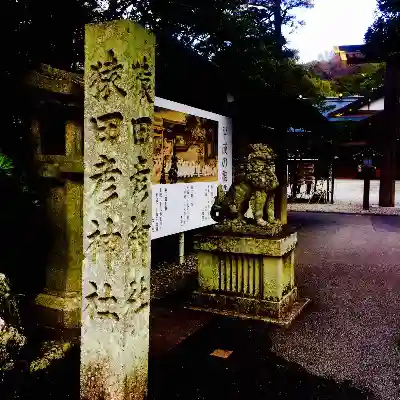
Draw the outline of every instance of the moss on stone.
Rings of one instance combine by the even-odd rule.
[[[219,234],[215,235],[200,235],[196,237],[195,248],[197,250],[213,252],[217,252],[243,254],[256,254],[276,257],[280,257],[294,249],[297,243],[297,233],[293,233],[283,238],[264,238],[240,235],[231,235],[227,234],[223,235]]]
[[[289,284],[285,286],[282,293],[282,297],[283,297],[289,293],[293,288],[291,284]]]
[[[68,342],[56,343],[58,342],[52,341],[51,342],[47,342],[43,345],[42,350],[44,354],[30,364],[30,372],[31,374],[48,368],[54,361],[63,359],[66,355],[72,348],[72,343]]]
[[[275,155],[270,147],[264,144],[251,144],[249,147],[249,154],[245,163],[241,165],[233,183],[225,196],[222,186],[218,187],[217,195],[211,211],[211,215],[214,220],[220,224],[215,228],[225,232],[245,232],[262,234],[270,236],[278,235],[282,231],[283,227],[281,221],[276,220],[274,214],[274,200],[275,190],[279,184],[276,176],[274,163]],[[254,218],[250,219],[244,218],[249,206],[252,211]]]

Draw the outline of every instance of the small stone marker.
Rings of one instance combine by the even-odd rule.
[[[213,353],[209,354],[212,356],[221,358],[226,359],[234,352],[232,351],[224,350],[220,349],[216,349]]]
[[[85,41],[85,135],[84,146],[85,154],[83,243],[84,249],[82,300],[81,361],[81,399],[137,400],[145,398],[147,390],[149,337],[151,193],[150,176],[152,169],[152,122],[154,110],[154,76],[155,38],[146,31],[129,20],[111,22],[106,24],[86,26]]]

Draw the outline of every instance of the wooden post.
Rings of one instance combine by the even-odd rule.
[[[326,201],[329,202],[330,185],[330,168],[328,165],[327,178],[327,188],[326,197]]]
[[[184,238],[185,240],[185,236],[184,232],[180,232],[182,233],[179,233],[179,254],[178,261],[180,265],[184,263],[185,257],[185,243]]]
[[[275,217],[282,222],[283,226],[287,224],[287,156],[282,154],[277,158],[276,169],[276,174],[280,185],[277,189],[275,199]]]
[[[363,203],[363,209],[365,210],[369,210],[370,206],[370,186],[371,176],[371,172],[369,167],[365,167],[364,170],[364,184]]]
[[[334,162],[333,160],[332,167],[332,181],[331,198],[331,204],[334,204],[334,196],[335,180],[335,175],[334,177],[335,171],[334,166]]]

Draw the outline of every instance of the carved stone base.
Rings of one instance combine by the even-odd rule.
[[[35,300],[36,310],[36,317],[39,325],[44,328],[61,331],[70,331],[69,333],[75,332],[79,333],[81,321],[81,296],[76,293],[62,296],[60,294],[52,293],[46,293],[46,292],[38,295]]]
[[[280,302],[272,302],[236,296],[231,296],[216,294],[207,294],[194,291],[191,304],[187,308],[196,311],[209,312],[214,314],[245,319],[261,320],[270,323],[284,327],[288,327],[310,302],[308,298],[300,299],[297,296],[297,290],[296,288],[291,292]]]
[[[246,220],[234,219],[232,220],[226,220],[214,226],[213,230],[228,234],[231,233],[245,233],[250,234],[263,235],[272,237],[278,235],[283,231],[283,227],[279,220],[272,223],[268,223],[264,226],[260,226],[256,225],[255,221],[250,219]]]
[[[193,297],[189,307],[225,315],[238,316],[260,319],[285,325],[291,322],[294,318],[308,302],[307,299],[299,301],[297,291],[294,282],[295,250],[297,242],[297,232],[287,232],[278,237],[272,238],[261,235],[219,233],[211,230],[208,234],[197,235],[195,245],[199,261],[198,266],[198,276],[199,290],[193,293]]]
[[[222,294],[194,292],[192,298],[192,305],[196,307],[227,310],[233,311],[242,314],[248,314],[260,316],[276,318],[279,319],[297,300],[297,288],[294,288],[279,301],[270,301],[246,297]]]

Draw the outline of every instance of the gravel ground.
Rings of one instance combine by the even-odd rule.
[[[312,299],[313,303],[301,318],[287,330],[278,329],[272,332],[272,350],[289,361],[298,363],[311,373],[340,381],[349,380],[359,387],[372,390],[377,398],[383,400],[400,400],[400,353],[398,345],[400,330],[400,219],[388,216],[372,216],[307,213],[290,213],[290,222],[302,225],[299,235],[299,244],[297,252],[297,283],[302,294]]]
[[[151,270],[151,300],[157,300],[162,298],[169,294],[176,292],[184,288],[188,281],[194,277],[196,277],[197,269],[197,259],[195,254],[188,254],[185,258],[185,262],[181,265],[177,263],[166,262]]]
[[[355,179],[335,179],[335,188],[334,195],[335,201],[342,201],[355,202],[362,203],[364,183],[363,180]],[[370,189],[370,205],[379,205],[379,194],[380,180],[371,180]],[[400,207],[400,181],[396,181],[395,184],[396,195],[395,196],[395,202],[397,207]]]
[[[334,195],[335,204],[289,204],[288,207],[289,211],[301,211],[324,212],[330,212],[360,214],[391,215],[400,215],[400,181],[396,181],[395,185],[396,189],[395,207],[391,208],[379,207],[379,180],[371,180],[370,197],[370,210],[365,212],[362,208],[363,196],[363,190],[364,184],[363,180],[353,179],[336,179]]]
[[[390,207],[380,207],[376,205],[371,205],[370,210],[363,210],[362,203],[353,202],[345,201],[336,201],[335,204],[310,204],[296,203],[288,204],[288,211],[297,212],[315,212],[338,213],[356,214],[379,215],[400,215],[400,207],[388,208]]]
[[[361,204],[344,202],[333,205],[315,205],[293,204],[288,208],[292,209],[321,212],[290,212],[290,223],[303,226],[299,233],[299,244],[297,252],[297,283],[303,296],[310,297],[313,303],[288,330],[275,328],[270,331],[271,349],[277,356],[302,367],[312,376],[320,376],[341,384],[346,381],[362,389],[371,390],[378,400],[400,400],[400,223],[400,219],[385,214],[400,215],[400,209],[371,207],[371,212],[378,215],[359,215],[363,212]],[[152,299],[159,299],[170,293],[181,290],[196,274],[196,257],[191,253],[183,265],[165,263],[152,271]],[[181,314],[182,321],[173,313],[169,313],[162,319],[159,315],[156,319],[162,325],[170,320],[176,331],[168,335],[164,329],[153,329],[153,335],[159,330],[161,337],[166,339],[157,347],[158,336],[154,339],[153,352],[164,354],[164,347],[170,349],[208,321]]]
[[[375,396],[367,391],[355,388],[348,382],[339,382],[310,374],[299,365],[287,361],[270,351],[270,334],[271,326],[262,322],[219,317],[215,317],[160,358],[151,360],[149,374],[149,400],[179,399],[186,400],[260,400],[376,400]]]

